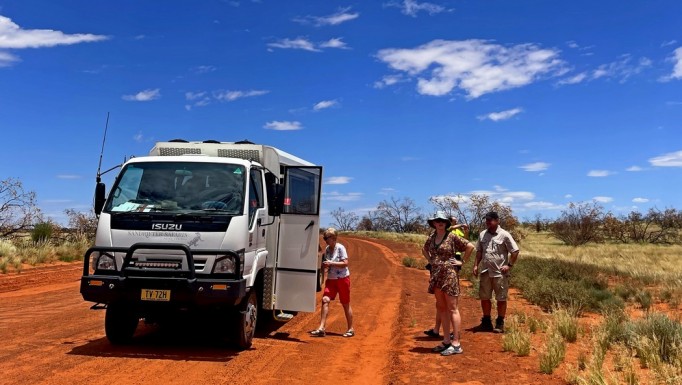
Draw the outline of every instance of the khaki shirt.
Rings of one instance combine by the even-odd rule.
[[[496,233],[491,233],[487,230],[481,231],[477,245],[477,252],[482,251],[482,258],[479,272],[483,273],[487,271],[490,277],[502,277],[503,275],[500,268],[509,262],[508,258],[509,254],[520,250],[510,233],[498,226]]]

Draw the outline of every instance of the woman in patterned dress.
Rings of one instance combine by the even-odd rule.
[[[431,273],[429,285],[429,292],[435,294],[436,300],[436,305],[442,321],[444,341],[432,350],[446,356],[463,353],[459,340],[461,319],[458,308],[458,298],[460,293],[459,274],[457,267],[464,263],[455,258],[456,252],[464,252],[463,261],[466,262],[474,249],[473,245],[467,241],[448,231],[450,221],[443,211],[438,211],[432,218],[428,219],[428,225],[436,230],[428,238],[424,246],[423,253],[431,265]],[[452,324],[454,338],[450,339],[450,328]]]

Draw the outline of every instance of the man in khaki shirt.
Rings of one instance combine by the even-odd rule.
[[[490,212],[485,215],[487,229],[481,232],[477,244],[476,260],[473,269],[474,276],[480,276],[479,294],[483,315],[481,323],[475,330],[482,331],[492,331],[498,333],[504,333],[504,318],[506,314],[508,289],[510,272],[518,257],[519,249],[512,236],[505,230],[499,227],[499,215],[495,212]],[[494,291],[496,298],[498,315],[494,328],[491,319],[491,299]]]

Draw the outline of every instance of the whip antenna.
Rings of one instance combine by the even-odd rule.
[[[106,138],[108,128],[109,116],[110,112],[107,112],[107,116],[105,126],[104,134],[103,139],[99,161],[96,180],[97,183],[101,182],[101,172],[100,174],[103,154]]]

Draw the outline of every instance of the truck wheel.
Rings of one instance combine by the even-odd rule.
[[[137,327],[139,319],[138,315],[127,306],[125,304],[117,303],[112,303],[107,306],[105,318],[105,333],[107,338],[111,344],[118,345],[126,344],[131,341]]]
[[[256,327],[258,311],[258,299],[254,289],[252,289],[247,296],[245,303],[241,305],[238,314],[238,326],[237,324],[238,337],[237,342],[240,349],[247,349],[251,347]]]

